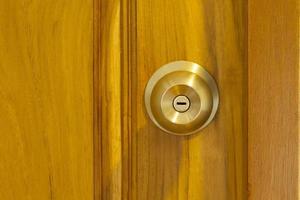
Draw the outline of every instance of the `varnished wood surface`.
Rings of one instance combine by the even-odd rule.
[[[89,0],[16,0],[12,1],[0,0],[0,138],[0,200],[93,200],[93,193],[93,75],[93,2]]]
[[[0,199],[93,199],[93,192],[95,199],[186,199],[246,199],[247,179],[247,107],[247,78],[246,39],[247,32],[246,16],[247,10],[245,1],[176,1],[143,0],[138,2],[133,0],[69,1],[4,1],[0,2],[0,112]],[[249,107],[248,125],[249,129],[249,199],[297,199],[298,187],[298,167],[299,101],[299,21],[298,4],[297,0],[285,1],[276,0],[272,4],[267,1],[249,1],[249,39],[248,43],[249,63]],[[143,101],[144,87],[151,74],[160,66],[168,62],[183,59],[190,60],[205,66],[210,73],[215,76],[220,88],[221,100],[220,109],[215,122],[198,135],[187,137],[170,136],[158,130],[146,116]]]
[[[208,0],[204,1],[193,0],[187,1],[169,0],[171,1],[151,0],[136,1],[132,0],[122,1],[112,1],[104,0],[100,2],[100,9],[96,9],[96,16],[100,16],[99,31],[94,33],[100,38],[100,50],[96,49],[99,58],[96,84],[100,83],[99,90],[99,101],[102,107],[98,110],[102,125],[99,129],[101,144],[96,148],[101,156],[95,158],[95,163],[101,162],[99,170],[99,180],[95,181],[101,186],[96,189],[97,199],[142,200],[146,199],[215,200],[241,200],[247,198],[247,132],[246,125],[247,100],[246,19],[246,2],[241,0],[229,1]],[[146,84],[152,73],[162,65],[175,60],[188,60],[196,62],[204,66],[216,79],[220,88],[221,101],[220,108],[215,121],[207,128],[197,135],[186,137],[172,136],[162,132],[153,125],[146,115],[143,99],[144,89]],[[122,128],[117,128],[121,122]]]
[[[268,1],[266,0],[253,0],[249,2],[249,46],[248,50],[249,58],[249,136],[249,167],[249,200],[294,200],[299,199],[298,195],[299,191],[299,78],[299,0],[293,0],[286,1],[280,0]]]

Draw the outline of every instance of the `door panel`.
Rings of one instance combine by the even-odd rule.
[[[247,142],[246,118],[247,88],[246,31],[246,1],[182,1],[172,0],[168,1],[154,0],[130,1],[100,1],[99,10],[96,10],[96,16],[100,16],[99,31],[95,33],[100,38],[99,63],[99,68],[96,72],[98,79],[95,84],[100,84],[98,103],[102,106],[98,109],[100,122],[99,131],[101,144],[98,145],[95,159],[102,163],[98,178],[102,180],[97,194],[99,199],[193,199],[246,199],[247,181]],[[164,133],[154,126],[146,114],[143,97],[146,84],[153,72],[161,66],[175,60],[189,60],[203,65],[217,80],[220,92],[220,107],[216,119],[209,127],[194,136],[174,136]],[[114,129],[121,123],[121,129]],[[119,84],[121,88],[121,93],[118,89]],[[121,54],[120,62],[117,60]]]
[[[89,200],[93,199],[93,78],[93,5],[91,0],[75,0],[71,1],[59,0],[36,0],[28,1],[18,0],[12,1],[0,0],[0,131],[1,135],[0,146],[0,199],[5,200],[36,200],[56,199]]]
[[[248,155],[249,159],[249,188],[250,194],[249,199],[254,200],[266,199],[279,200],[286,199],[290,200],[299,199],[299,108],[299,19],[299,0],[293,0],[287,1],[275,0],[271,2],[267,1],[254,0],[249,2],[249,45],[248,49],[249,61],[249,151]]]

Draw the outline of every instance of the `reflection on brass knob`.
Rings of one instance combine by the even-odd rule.
[[[168,133],[179,135],[189,135],[197,132],[206,127],[213,119],[218,109],[219,99],[218,89],[214,79],[212,77],[205,69],[196,63],[185,61],[177,61],[165,65],[158,69],[152,76],[148,82],[145,92],[145,101],[146,109],[151,120],[162,130]]]

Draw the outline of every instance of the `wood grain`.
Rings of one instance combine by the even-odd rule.
[[[299,92],[299,0],[293,0],[286,1],[280,0],[269,1],[265,0],[253,0],[249,2],[249,45],[248,49],[249,59],[249,148],[249,185],[250,195],[249,199],[254,200],[264,200],[268,199],[277,200],[298,200],[299,184]]]
[[[232,200],[247,199],[247,106],[247,100],[246,17],[246,2],[241,0],[229,1],[206,0],[202,1],[195,0],[185,1],[172,0],[168,1],[154,0],[148,0],[138,1],[134,0],[114,1],[102,0],[100,4],[99,31],[94,33],[100,35],[99,66],[99,75],[95,82],[100,84],[99,97],[101,104],[100,115],[102,124],[99,133],[102,142],[100,148],[95,147],[101,154],[100,180],[95,180],[99,186],[97,199],[119,199],[142,200],[146,199],[215,200],[225,199]],[[216,79],[220,88],[221,101],[220,109],[215,121],[205,130],[194,136],[184,137],[172,136],[162,132],[153,125],[146,115],[143,99],[144,89],[146,84],[152,73],[162,65],[175,60],[188,60],[196,62],[204,66]],[[121,130],[117,127],[121,123]]]
[[[45,200],[49,199],[66,200],[93,200],[93,89],[93,71],[92,67],[93,53],[93,2],[89,0],[18,0],[12,1],[0,0],[0,136],[0,200]]]

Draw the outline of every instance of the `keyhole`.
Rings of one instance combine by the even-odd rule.
[[[181,112],[182,113],[187,111],[190,107],[190,101],[188,97],[184,95],[180,95],[176,97],[175,97],[173,101],[173,105],[174,109],[178,112]]]

